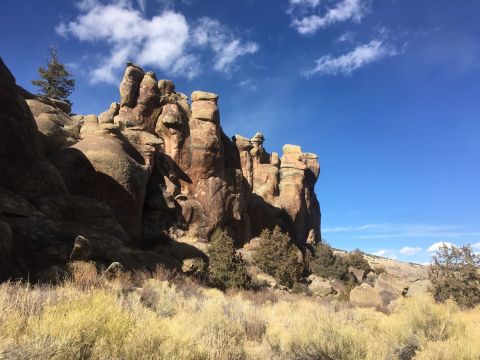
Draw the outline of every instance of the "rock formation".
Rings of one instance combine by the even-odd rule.
[[[314,188],[320,170],[317,155],[302,152],[300,146],[284,145],[282,156],[265,151],[263,134],[257,133],[251,140],[238,134],[228,139],[220,125],[218,95],[201,91],[192,92],[190,104],[186,95],[177,92],[171,80],[157,80],[155,74],[129,63],[120,86],[120,102],[111,104],[101,115],[68,115],[69,108],[64,103],[31,94],[16,85],[14,77],[0,60],[0,278],[27,276],[30,272],[39,276],[53,266],[64,265],[72,258],[90,259],[106,266],[117,261],[126,267],[152,267],[161,262],[192,271],[206,259],[200,250],[215,229],[225,229],[240,246],[259,234],[262,229],[280,225],[292,238],[302,251],[320,240],[320,211]]]

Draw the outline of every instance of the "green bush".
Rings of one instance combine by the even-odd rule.
[[[298,249],[292,243],[288,235],[282,232],[278,226],[273,231],[263,230],[260,236],[261,240],[259,245],[254,250],[253,255],[253,259],[259,268],[266,273],[274,277],[280,284],[291,288],[303,276],[303,265],[298,258]]]
[[[363,270],[367,273],[371,271],[372,271],[372,269],[369,264],[367,260],[364,258],[364,254],[361,250],[357,249],[355,249],[355,250],[347,255],[346,260],[347,263],[349,267],[352,267]]]
[[[329,244],[325,243],[318,243],[315,248],[314,254],[310,262],[310,269],[312,273],[319,276],[327,279],[331,279],[331,278],[340,280],[347,281],[349,277],[348,269],[348,265],[344,258],[337,256],[333,253],[332,249]]]
[[[241,288],[245,289],[250,287],[251,281],[246,269],[245,264],[240,254],[237,254],[234,245],[233,239],[224,232],[217,229],[211,237],[211,244],[209,250],[209,264],[208,273],[211,284],[222,289],[233,288]]]
[[[444,244],[439,249],[433,259],[433,264],[430,266],[429,277],[432,284],[431,291],[436,301],[444,302],[451,297],[460,307],[471,308],[480,303],[480,256],[473,253],[471,246],[456,247],[454,246],[449,247]]]

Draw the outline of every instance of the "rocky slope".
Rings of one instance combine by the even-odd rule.
[[[278,225],[288,232],[304,255],[310,245],[320,240],[320,207],[313,188],[321,169],[316,155],[302,152],[300,146],[284,145],[282,155],[267,152],[263,146],[264,136],[258,133],[251,139],[238,135],[228,138],[221,129],[217,94],[198,91],[193,92],[190,99],[175,90],[174,84],[168,80],[157,80],[154,73],[144,71],[136,65],[128,64],[120,88],[120,100],[100,115],[69,115],[69,105],[58,101],[33,95],[16,85],[14,77],[0,59],[0,280],[12,277],[53,277],[73,259],[94,260],[101,266],[117,261],[130,268],[139,267],[154,268],[158,262],[192,271],[206,262],[203,245],[215,229],[224,229],[241,245],[258,235],[262,229]]]
[[[360,307],[373,307],[385,310],[390,311],[398,304],[398,300],[403,297],[412,297],[427,294],[428,290],[431,285],[428,274],[428,266],[412,263],[408,263],[396,260],[368,254],[363,254],[364,259],[366,259],[372,271],[367,272],[361,269],[353,267],[348,268],[349,274],[356,285],[350,284],[350,289],[346,283],[331,279],[326,279],[314,274],[308,276],[308,289],[314,297],[333,298],[344,295],[348,296],[351,304]],[[346,258],[351,253],[341,250],[334,250],[335,255]]]

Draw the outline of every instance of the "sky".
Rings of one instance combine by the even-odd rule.
[[[304,151],[319,154],[321,172],[316,188],[322,211],[322,237],[336,248],[361,250],[406,261],[427,263],[441,242],[459,246],[470,243],[480,252],[480,21],[480,0],[225,0],[219,1],[197,0],[2,0],[0,55],[15,75],[19,84],[32,91],[30,80],[37,78],[37,68],[47,61],[49,47],[54,45],[78,83],[71,97],[74,113],[101,113],[119,98],[118,87],[126,61],[131,60],[162,78],[173,79],[178,91],[189,94],[194,90],[212,91],[220,95],[221,125],[228,135],[240,134],[250,137],[258,131],[264,132],[266,150],[281,152],[283,143],[299,144]]]

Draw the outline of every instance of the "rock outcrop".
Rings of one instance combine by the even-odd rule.
[[[320,241],[320,208],[314,189],[320,170],[317,155],[303,152],[299,146],[284,145],[282,155],[265,151],[263,134],[257,133],[251,139],[238,135],[228,138],[220,126],[219,95],[201,91],[193,92],[189,104],[187,96],[176,91],[171,80],[157,80],[155,74],[128,63],[120,88],[120,99],[99,115],[67,115],[71,109],[62,102],[30,94],[16,85],[14,77],[0,61],[0,260],[0,279],[46,273],[51,266],[63,266],[71,259],[90,259],[106,266],[116,261],[127,267],[154,267],[156,263],[167,263],[190,271],[206,261],[202,246],[216,229],[225,229],[240,246],[266,229],[278,225],[289,234],[304,254],[310,245]]]

